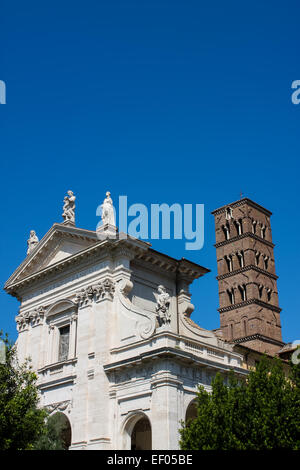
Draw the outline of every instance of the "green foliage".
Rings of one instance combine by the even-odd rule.
[[[5,361],[0,363],[0,450],[24,450],[32,448],[32,445],[42,431],[47,413],[38,407],[38,403],[39,399],[36,384],[37,379],[28,362],[20,366],[17,361],[15,348],[10,342],[7,337],[0,332],[0,339],[5,343]]]
[[[65,440],[64,437],[68,429],[66,421],[61,413],[57,413],[48,417],[46,421],[46,425],[43,432],[34,444],[33,447],[34,450],[66,450]]]
[[[270,360],[263,356],[255,371],[251,371],[245,380],[238,381],[231,370],[228,379],[228,384],[224,383],[221,375],[217,373],[212,383],[212,394],[208,393],[203,387],[199,387],[197,398],[197,418],[187,423],[182,423],[180,446],[184,450],[255,450],[278,449],[300,449],[300,365],[291,365],[291,372],[289,378],[285,376],[281,361],[277,359]]]

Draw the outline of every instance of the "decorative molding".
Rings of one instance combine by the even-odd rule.
[[[251,335],[244,337],[232,340],[233,343],[238,344],[254,340],[259,340],[271,343],[277,345],[282,345],[286,344],[281,341],[270,338],[261,334],[257,333],[258,334]]]
[[[184,350],[165,346],[155,350],[151,350],[113,363],[108,363],[103,366],[105,373],[108,374],[115,373],[117,370],[118,373],[122,370],[126,371],[131,370],[129,368],[136,366],[140,367],[143,363],[148,365],[150,360],[170,359],[182,364],[185,368],[191,364],[195,367],[210,367],[215,370],[222,370],[226,372],[233,369],[236,374],[247,376],[249,371],[239,366],[228,364],[224,362],[217,362],[211,357],[203,357]]]
[[[217,209],[213,211],[212,212],[213,215],[218,215],[225,212],[226,207],[233,207],[231,208],[239,207],[246,204],[251,207],[257,209],[262,212],[267,216],[269,217],[273,214],[271,212],[262,206],[251,200],[247,198],[243,198],[230,204],[228,204]]]
[[[43,254],[46,248],[48,250],[50,243],[57,243],[57,239],[60,238],[60,240],[68,238],[74,238],[78,240],[86,240],[92,243],[98,241],[97,238],[96,233],[92,231],[66,226],[62,224],[55,223],[51,228],[45,235],[39,243],[34,251],[28,255],[25,259],[9,278],[5,284],[5,289],[10,287],[11,285],[15,285],[26,277],[30,277],[30,273],[26,275],[26,272],[30,266],[37,261],[38,266],[40,264],[39,260]],[[21,280],[19,281],[20,276],[22,276]],[[45,260],[45,257],[42,258]]]
[[[219,248],[220,247],[231,243],[241,239],[244,238],[249,237],[254,239],[267,245],[272,248],[276,247],[275,246],[273,243],[252,233],[253,232],[246,232],[242,234],[226,240],[224,240],[215,244],[215,248]]]
[[[63,278],[63,279],[60,280],[52,283],[48,286],[33,293],[32,294],[23,296],[23,301],[27,301],[37,296],[42,295],[48,292],[63,287],[69,286],[75,281],[77,281],[84,277],[89,275],[101,269],[105,266],[103,262],[101,262],[101,263],[84,270]]]
[[[38,308],[25,313],[19,314],[16,318],[17,328],[18,332],[25,330],[27,326],[31,326],[32,327],[37,326],[42,324],[44,320],[46,308],[42,306],[38,307]]]
[[[94,255],[99,251],[103,252],[104,246],[108,249],[111,245],[112,241],[110,240],[103,241],[99,241],[93,245],[86,248],[80,251],[46,267],[41,269],[37,272],[32,273],[18,281],[17,279],[10,283],[8,280],[4,288],[8,293],[14,296],[17,296],[17,290],[30,284],[35,281],[39,281],[53,273],[57,274],[58,271],[62,271],[66,268],[64,267],[68,267],[72,264],[80,263],[84,259],[90,256]]]
[[[98,302],[102,300],[112,300],[114,296],[115,290],[115,283],[110,279],[108,278],[102,281],[97,284],[89,286],[76,293],[76,297],[75,297],[74,301],[80,308],[90,305],[93,301]]]
[[[274,305],[270,304],[267,303],[258,299],[250,299],[246,301],[245,301],[235,304],[225,307],[220,308],[218,309],[219,313],[223,313],[231,310],[235,310],[242,307],[252,304],[256,304],[266,308],[270,309],[273,311],[280,313],[282,309]]]
[[[66,401],[62,401],[50,404],[45,406],[46,409],[52,414],[56,412],[60,412],[67,411],[69,414],[71,410],[69,409],[72,407],[72,403],[71,400],[64,400]]]
[[[219,275],[215,278],[218,280],[221,280],[244,272],[252,269],[258,272],[274,279],[275,280],[279,279],[278,278],[278,276],[263,269],[255,265],[251,265],[253,264],[241,268],[221,275]]]

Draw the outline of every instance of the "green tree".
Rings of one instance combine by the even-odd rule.
[[[5,338],[0,330],[0,339],[2,342],[2,352],[4,342],[5,350],[0,363],[0,450],[23,450],[32,449],[35,442],[45,431],[47,412],[38,407],[39,397],[38,390],[36,386],[37,377],[32,370],[29,361],[21,365],[18,362],[15,348],[6,335]]]
[[[46,425],[43,430],[43,431],[39,437],[33,445],[33,450],[67,450],[66,442],[69,440],[67,434],[69,430],[68,425],[62,413],[56,413],[48,417],[46,421]]]
[[[270,360],[264,356],[257,366],[255,370],[251,371],[245,380],[238,380],[231,370],[226,384],[219,372],[212,382],[212,393],[207,392],[203,387],[199,387],[197,395],[197,417],[187,423],[182,423],[180,446],[184,450],[255,450],[278,449],[300,449],[300,366],[291,364],[291,371],[289,377],[285,375],[281,361],[277,359]]]

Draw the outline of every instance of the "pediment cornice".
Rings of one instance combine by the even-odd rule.
[[[45,266],[49,260],[51,256],[53,257],[57,251],[60,243],[64,240],[79,242],[85,241],[85,243],[94,244],[98,242],[97,236],[95,232],[74,227],[69,225],[59,224],[54,224],[51,228],[32,251],[24,260],[7,281],[4,286],[5,290],[9,287],[22,279],[26,279],[32,274],[41,270],[42,266]]]
[[[138,240],[132,240],[128,239],[124,240],[115,239],[97,240],[94,244],[84,249],[57,262],[38,270],[23,277],[16,276],[17,270],[6,283],[4,289],[10,294],[18,298],[19,298],[18,291],[23,288],[37,281],[40,281],[52,275],[63,271],[68,267],[78,264],[89,258],[95,258],[101,253],[113,258],[120,255],[120,253],[132,258],[141,251],[148,249],[148,244],[145,243]]]
[[[178,277],[187,278],[191,281],[200,277],[211,271],[204,267],[190,261],[184,258],[178,259],[173,258],[169,256],[159,252],[151,248],[145,252],[141,252],[135,259],[140,265],[144,264],[150,264],[154,268],[159,270],[163,270],[168,272],[175,273]]]
[[[44,237],[9,278],[4,287],[7,292],[19,299],[20,295],[19,291],[37,281],[41,281],[48,277],[63,271],[68,267],[78,264],[89,258],[94,259],[99,256],[99,252],[112,258],[125,257],[130,260],[134,259],[139,263],[145,265],[150,264],[152,268],[167,271],[174,274],[179,278],[184,278],[191,282],[196,279],[209,272],[210,270],[183,258],[178,260],[169,256],[152,249],[149,243],[134,238],[129,236],[126,238],[120,235],[115,238],[108,238],[104,240],[99,240],[96,232],[80,229],[69,225],[61,224],[54,224]],[[55,256],[61,246],[62,242],[67,240],[83,244],[82,249],[73,254],[67,255],[64,258],[52,263],[50,262]]]

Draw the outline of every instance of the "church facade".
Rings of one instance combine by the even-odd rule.
[[[213,211],[215,217],[221,328],[211,331],[202,328],[191,319],[193,309],[189,287],[192,282],[207,274],[209,270],[183,258],[178,260],[152,249],[149,243],[118,234],[109,210],[110,196],[108,192],[103,218],[102,235],[75,227],[75,196],[71,191],[64,204],[64,222],[55,224],[39,242],[34,232],[28,242],[28,256],[5,284],[6,291],[20,300],[20,309],[16,319],[18,332],[17,349],[20,362],[31,356],[33,368],[37,373],[42,406],[48,408],[51,413],[62,413],[69,427],[69,449],[135,449],[174,450],[179,448],[179,423],[194,416],[196,391],[199,384],[210,390],[212,379],[219,370],[225,377],[230,369],[243,378],[262,351],[275,356],[284,345],[282,341],[270,223],[270,212],[246,198]]]

